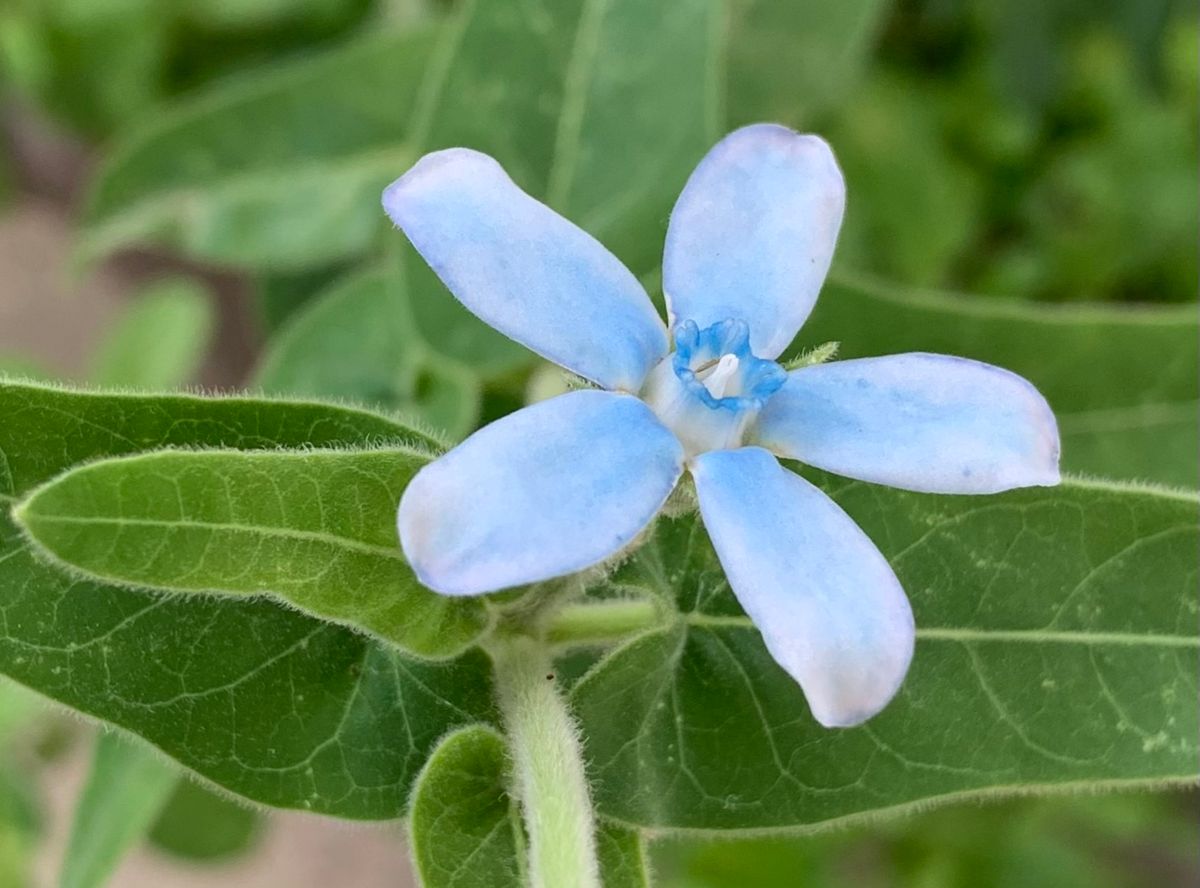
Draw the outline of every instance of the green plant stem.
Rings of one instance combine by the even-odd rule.
[[[540,643],[527,637],[509,637],[493,647],[498,697],[508,736],[513,763],[515,793],[521,805],[529,841],[528,862],[531,888],[601,888],[595,841],[595,826],[577,729],[556,687],[548,654]]]
[[[557,610],[548,619],[545,627],[546,639],[553,644],[583,644],[613,641],[654,626],[661,621],[660,611],[653,601],[643,599],[610,601],[586,604],[571,604]]]

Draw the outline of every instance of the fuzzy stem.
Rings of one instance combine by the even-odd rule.
[[[493,647],[498,699],[506,726],[514,768],[515,793],[520,800],[529,841],[529,869],[532,888],[601,888],[595,841],[595,826],[577,729],[556,687],[548,654],[537,641],[524,637],[509,637]]]
[[[612,641],[651,627],[661,621],[655,602],[643,599],[606,601],[598,603],[567,605],[552,613],[545,627],[547,641],[553,644],[582,644]]]

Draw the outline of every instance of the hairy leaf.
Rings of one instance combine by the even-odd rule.
[[[99,888],[107,883],[123,856],[142,839],[165,802],[178,779],[178,770],[157,753],[110,732],[97,737],[90,773],[76,808],[59,884],[61,888]]]
[[[813,316],[802,331],[796,347],[839,339],[839,359],[912,351],[944,352],[990,362],[1027,376],[1046,396],[1058,417],[1063,443],[1063,465],[1069,471],[1195,487],[1200,485],[1200,468],[1195,457],[1200,447],[1200,382],[1194,369],[1200,361],[1200,330],[1194,308],[1050,307],[1026,303],[991,301],[976,297],[905,291],[860,277],[838,273],[824,289]]]
[[[442,439],[406,422],[354,407],[299,400],[284,401],[240,396],[208,398],[182,394],[116,394],[0,379],[0,458],[0,497],[11,501],[78,462],[161,447],[234,447],[245,450],[397,443],[432,450],[443,447]]]
[[[202,776],[238,794],[263,803],[361,819],[393,818],[404,812],[411,783],[438,737],[459,724],[494,721],[488,658],[475,651],[448,663],[422,663],[347,629],[293,611],[267,600],[168,595],[99,584],[71,577],[37,559],[7,516],[0,520],[0,672],[64,704],[138,734]],[[400,439],[433,447],[437,442],[395,421],[364,411],[315,403],[171,396],[104,395],[26,384],[0,384],[0,500],[14,500],[77,462],[162,446],[206,446],[270,449],[280,446],[353,446]]]
[[[509,795],[508,753],[503,737],[487,726],[469,726],[446,737],[430,757],[414,791],[409,834],[415,866],[425,888],[518,888],[525,883],[525,837],[517,804]],[[643,840],[637,832],[602,822],[596,830],[597,853],[604,888],[647,888],[651,884]]]
[[[65,565],[94,580],[168,591],[276,596],[314,616],[359,628],[423,656],[447,656],[464,650],[488,624],[482,600],[440,597],[420,584],[402,556],[394,526],[397,503],[413,475],[430,460],[429,451],[390,447],[368,450],[247,452],[224,450],[194,452],[164,451],[91,463],[61,475],[14,508],[14,516],[36,544]]]
[[[604,888],[650,888],[651,878],[644,840],[638,832],[602,822],[597,829],[597,851]]]
[[[495,730],[482,726],[468,726],[444,738],[431,755],[414,788],[409,834],[414,863],[424,888],[518,888],[525,884],[525,844],[518,807],[508,794],[508,761],[505,741]]]
[[[628,642],[603,659],[575,686],[571,698],[585,734],[599,812],[622,823],[657,829],[719,830],[804,829],[935,801],[992,794],[1142,785],[1195,779],[1199,716],[1197,704],[1196,547],[1200,538],[1196,498],[1150,490],[1080,482],[989,497],[932,497],[821,476],[821,483],[887,554],[913,603],[919,634],[913,667],[899,695],[883,713],[855,730],[825,730],[811,718],[799,687],[770,659],[757,631],[739,609],[697,519],[660,520],[654,540],[613,578],[617,585],[674,600],[679,617],[669,625]]]

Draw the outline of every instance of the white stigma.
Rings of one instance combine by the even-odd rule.
[[[711,369],[698,374],[699,379],[714,398],[720,399],[724,397],[730,384],[737,372],[739,365],[739,361],[735,354],[725,354]]]

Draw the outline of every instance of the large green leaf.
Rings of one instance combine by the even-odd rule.
[[[866,61],[887,4],[881,0],[843,0],[833,4],[818,0],[793,0],[783,3],[766,0],[728,0],[729,24],[725,104],[729,121],[733,126],[771,119],[799,126],[816,113],[832,107],[849,92]]]
[[[403,421],[358,408],[301,400],[284,401],[237,396],[207,398],[183,394],[115,394],[0,379],[0,464],[0,500],[12,501],[78,462],[161,447],[232,447],[248,450],[306,446],[325,447],[396,442],[433,451],[443,446],[441,439]]]
[[[523,186],[577,216],[584,225],[601,232],[621,232],[628,258],[654,262],[661,239],[662,221],[677,189],[715,129],[715,0],[685,0],[664,9],[633,0],[541,0],[516,6],[497,0],[468,0],[438,29],[376,35],[356,45],[224,88],[160,117],[116,148],[98,179],[87,212],[83,253],[95,256],[138,240],[166,243],[197,257],[258,268],[306,268],[367,251],[383,228],[378,194],[423,151],[460,143],[495,154]]]
[[[378,34],[340,50],[238,81],[153,118],[114,149],[95,181],[85,214],[81,253],[89,259],[129,244],[148,241],[171,246],[202,259],[260,267],[313,267],[368,248],[380,231],[379,193],[385,185],[416,158],[409,140],[409,121],[435,40],[433,30]]]
[[[689,173],[721,130],[718,63],[721,57],[724,4],[715,0],[683,0],[657,5],[631,0],[582,0],[569,42],[570,54],[561,75],[561,101],[553,121],[552,154],[523,154],[512,161],[525,165],[524,180],[546,184],[533,190],[549,204],[602,240],[606,246],[638,272],[656,266],[661,258],[666,219]],[[547,46],[549,59],[561,53]]]
[[[840,339],[840,358],[914,351],[947,352],[994,363],[1026,376],[1046,395],[1058,418],[1063,441],[1063,465],[1069,471],[1195,487],[1200,484],[1196,454],[1200,449],[1200,382],[1195,371],[1200,358],[1200,330],[1194,308],[1061,307],[986,300],[976,297],[899,290],[870,279],[836,273],[825,288],[810,321],[804,326],[796,346]]]
[[[875,813],[906,810],[922,803],[998,793],[1144,785],[1195,779],[1198,769],[1196,547],[1200,537],[1196,498],[1157,491],[1078,482],[990,497],[932,497],[824,477],[818,479],[889,557],[913,603],[919,637],[912,669],[897,699],[880,715],[855,730],[825,730],[811,718],[799,687],[771,660],[756,630],[738,608],[697,519],[660,520],[654,540],[614,578],[623,589],[640,588],[674,602],[679,616],[670,625],[630,641],[607,656],[574,687],[571,699],[585,735],[598,811],[623,823],[656,829],[723,830],[810,828]]]
[[[315,616],[362,629],[420,655],[445,656],[462,652],[486,627],[489,619],[481,599],[441,597],[421,585],[403,558],[394,528],[396,506],[411,477],[431,459],[428,451],[389,447],[364,450],[246,452],[234,450],[163,451],[90,463],[56,478],[14,508],[14,516],[36,545],[69,568],[94,580],[168,591],[275,596]]]
[[[87,782],[75,810],[71,833],[59,882],[60,888],[98,888],[105,885],[124,855],[142,839],[170,794],[178,778],[178,770],[158,754],[113,733],[104,733],[98,737]]]
[[[38,560],[6,515],[0,522],[0,672],[64,704],[137,733],[191,769],[234,792],[264,803],[362,819],[392,818],[404,812],[410,785],[437,738],[459,724],[493,721],[488,659],[476,651],[447,663],[422,663],[340,626],[313,619],[267,600],[167,595],[98,584],[70,577]],[[0,383],[0,500],[14,500],[78,462],[162,446],[208,446],[270,449],[280,446],[342,446],[402,440],[436,447],[436,442],[395,421],[363,411],[314,403],[176,396],[101,395],[27,384]]]
[[[445,737],[432,754],[414,788],[409,835],[415,867],[424,888],[518,888],[525,884],[525,841],[517,804],[508,796],[508,754],[504,739],[492,728],[471,725]]]
[[[648,888],[652,883],[644,839],[638,832],[618,826],[601,822],[596,830],[597,852],[604,888]]]

